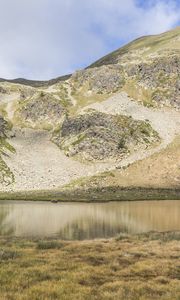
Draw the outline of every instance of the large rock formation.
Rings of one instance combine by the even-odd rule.
[[[141,121],[134,121],[131,117],[121,116],[115,116],[93,111],[73,118],[67,118],[63,123],[59,133],[54,139],[61,149],[63,149],[68,156],[77,156],[82,159],[93,160],[103,160],[113,158],[121,159],[126,155],[138,150],[139,145],[145,148],[147,148],[153,143],[159,140],[157,133],[152,129],[149,123]]]

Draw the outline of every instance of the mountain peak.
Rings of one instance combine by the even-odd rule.
[[[117,190],[120,186],[128,189],[130,185],[134,187],[170,188],[179,186],[179,141],[176,137],[180,131],[180,84],[179,80],[180,68],[180,27],[159,35],[141,37],[101,59],[86,69],[76,72],[70,76],[61,77],[46,82],[27,80],[21,78],[0,83],[0,134],[1,138],[0,153],[1,171],[0,184],[2,191],[42,190],[47,189],[51,191],[58,189],[62,191],[66,184],[74,191],[75,187],[88,189],[92,187],[100,189],[104,187]],[[152,166],[157,166],[154,170]]]

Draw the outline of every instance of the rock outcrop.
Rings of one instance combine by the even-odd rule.
[[[148,89],[151,93],[150,97],[152,101],[154,101],[157,107],[162,106],[166,106],[173,107],[180,110],[180,80],[179,76],[180,72],[180,59],[178,55],[172,55],[174,56],[155,58],[147,62],[131,65],[127,65],[125,69],[127,75],[126,78],[135,80],[134,84],[138,87]]]
[[[14,180],[14,176],[7,164],[5,162],[3,158],[3,157],[8,155],[8,153],[12,152],[16,151],[15,150],[6,140],[9,135],[10,137],[10,130],[11,128],[7,121],[1,116],[0,117],[0,182],[1,184],[6,186],[11,184]]]
[[[124,79],[123,68],[115,65],[116,66],[103,66],[100,68],[95,68],[79,71],[72,75],[71,79],[72,83],[75,88],[79,88],[85,85],[87,85],[88,89],[94,93],[110,93],[115,92],[122,88],[125,82]]]
[[[63,123],[60,132],[54,136],[54,140],[67,156],[77,156],[82,159],[89,160],[105,160],[111,158],[121,159],[127,155],[137,150],[139,146],[146,148],[150,146],[153,143],[159,140],[157,133],[153,130],[148,122],[138,121],[133,120],[131,117],[123,116],[115,116],[94,111],[89,111],[91,112],[72,118],[67,118]]]
[[[49,93],[40,92],[32,98],[26,99],[25,101],[21,102],[19,109],[17,110],[15,115],[16,119],[18,119],[20,123],[22,123],[27,126],[39,128],[41,127],[46,129],[50,129],[57,126],[61,121],[63,117],[66,113],[66,110],[61,101]]]

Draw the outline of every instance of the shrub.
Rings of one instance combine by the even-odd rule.
[[[19,258],[19,253],[16,253],[18,252],[12,250],[0,249],[0,261],[8,260],[17,258],[18,256]]]
[[[50,249],[59,249],[63,247],[64,245],[61,243],[57,241],[39,241],[37,244],[37,249],[45,250]]]

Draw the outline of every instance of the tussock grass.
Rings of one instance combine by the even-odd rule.
[[[46,241],[42,240],[38,242],[37,245],[37,249],[45,250],[50,249],[59,249],[64,246],[63,244],[57,241]]]
[[[167,300],[178,300],[180,295],[179,282],[179,240],[180,232],[160,233],[151,232],[153,233],[131,236],[124,236],[119,239],[86,241],[80,242],[76,241],[72,242],[68,242],[56,240],[26,240],[18,239],[10,240],[3,238],[0,239],[0,250],[10,254],[7,254],[8,260],[0,260],[0,299],[7,300],[55,299],[68,300],[76,299],[87,300],[112,300],[116,299],[121,300],[145,300],[150,299]],[[12,253],[22,253],[15,257]]]
[[[20,254],[16,251],[11,250],[2,248],[0,248],[0,262],[10,260],[10,259],[14,259],[18,257],[19,255]]]

